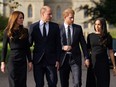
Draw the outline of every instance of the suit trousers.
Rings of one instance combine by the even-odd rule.
[[[73,78],[74,87],[81,87],[81,73],[82,75],[81,70],[81,64],[76,64],[78,63],[74,62],[74,60],[71,55],[72,54],[67,54],[63,65],[61,66],[60,71],[60,77],[61,87],[69,87],[69,83],[70,71],[72,72],[72,80]]]
[[[44,65],[40,63],[41,64],[34,64],[34,70],[33,68],[34,72],[34,78],[36,85],[36,87],[44,87],[44,76],[46,73],[46,79],[48,83],[48,87],[56,87],[57,83],[57,70],[54,64],[53,66]]]

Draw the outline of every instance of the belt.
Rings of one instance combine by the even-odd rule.
[[[70,52],[66,52],[66,54],[73,54]]]

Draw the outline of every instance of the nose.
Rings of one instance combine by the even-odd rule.
[[[49,16],[52,17],[52,14]]]

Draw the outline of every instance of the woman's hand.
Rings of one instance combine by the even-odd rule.
[[[58,61],[56,61],[55,67],[57,68],[57,72],[59,70],[59,66],[60,66]]]
[[[5,70],[6,66],[4,62],[1,62],[1,69],[2,73],[5,73]]]
[[[113,68],[113,73],[115,77],[116,75],[116,66],[114,67]]]
[[[90,63],[89,59],[85,59],[84,65],[88,68],[89,68]]]

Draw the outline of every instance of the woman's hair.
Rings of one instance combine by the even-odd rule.
[[[101,31],[102,34],[100,36],[100,43],[103,47],[107,47],[107,45],[109,42],[109,37],[111,37],[111,36],[107,31],[107,27],[106,20],[103,18],[98,18],[94,21],[97,22],[95,21],[99,20],[101,24],[102,33]],[[94,27],[94,29],[96,32],[95,28],[95,24]]]
[[[24,17],[24,13],[20,11],[14,11],[10,16],[8,22],[8,23],[5,30],[6,30],[7,34],[7,35],[11,40],[13,38],[13,34],[15,31],[15,29],[14,28],[17,22],[17,20],[20,14],[22,14],[23,15],[23,19]],[[25,27],[24,29],[23,25],[19,25],[18,30],[19,28],[20,35],[19,39],[21,39],[25,37]]]
[[[94,23],[98,20],[99,20],[101,24],[102,34],[100,35],[105,36],[106,36],[108,32],[107,31],[107,27],[106,20],[103,18],[97,18]],[[96,32],[95,26],[94,24],[94,29]]]

